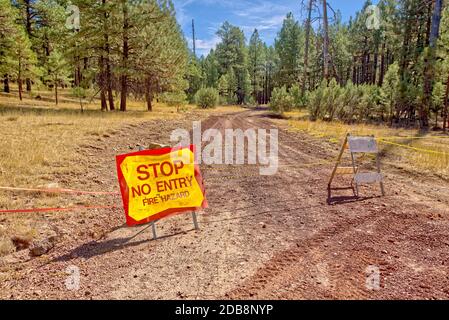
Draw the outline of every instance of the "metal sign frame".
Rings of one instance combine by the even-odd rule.
[[[192,212],[192,217],[194,226],[194,230],[198,230],[200,229],[198,223],[196,210]],[[151,222],[151,223],[153,238],[153,240],[157,240],[157,236],[156,223],[160,220],[158,220]]]
[[[382,196],[385,196],[385,192],[383,180],[383,176],[381,171],[380,158],[377,143],[374,136],[364,137],[355,137],[347,134],[336,161],[336,164],[331,175],[328,185],[328,192],[329,200],[331,197],[332,183],[336,175],[345,175],[352,174],[353,178],[351,183],[351,187],[354,191],[355,196],[359,198],[359,185],[366,183],[379,183],[382,194]],[[368,154],[376,154],[376,162],[377,172],[360,172],[357,164],[356,157],[357,154]],[[346,149],[349,149],[350,155],[351,155],[352,167],[339,167],[343,156]],[[355,184],[355,190],[353,189]]]

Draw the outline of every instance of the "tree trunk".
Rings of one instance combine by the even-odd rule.
[[[7,74],[5,74],[4,77],[3,82],[4,86],[3,91],[6,93],[10,93],[9,80],[9,78]]]
[[[311,21],[313,2],[315,0],[309,0],[309,4],[307,9],[308,11],[308,15],[306,23],[306,32],[305,45],[304,66],[304,74],[302,86],[302,92],[304,96],[306,89],[306,83],[309,76],[308,65],[309,53],[310,41]]]
[[[31,38],[32,34],[32,25],[31,21],[32,17],[31,6],[31,0],[26,0],[24,1],[25,5],[25,11],[26,29],[27,33]]]
[[[104,38],[104,49],[105,53],[104,62],[106,70],[105,71],[105,76],[103,80],[105,81],[105,85],[107,93],[110,111],[115,110],[113,93],[112,90],[112,83],[111,70],[110,55],[109,32],[108,28],[109,14],[107,10],[104,10],[103,18],[104,32],[103,36]],[[106,0],[102,0],[102,5],[105,6],[107,2]]]
[[[438,128],[438,112],[439,111],[435,112],[435,128]]]
[[[106,76],[107,88],[109,104],[109,107],[111,111],[115,110],[113,93],[112,88],[112,81],[110,64],[108,58],[106,68]]]
[[[380,73],[379,78],[378,85],[380,88],[383,84],[383,83],[385,72],[385,41],[382,45],[381,58]]]
[[[427,59],[425,60],[424,77],[424,90],[423,99],[419,110],[421,126],[424,127],[428,127],[429,123],[428,116],[428,112],[431,101],[431,96],[433,84],[433,80],[435,59],[435,55],[436,45],[439,35],[441,19],[443,0],[436,0],[432,20],[431,32],[429,42],[429,50]]]
[[[100,62],[99,60],[100,68],[99,82],[100,87],[100,91],[101,109],[103,111],[107,111],[108,109],[106,98],[106,92],[105,73],[105,60],[102,52],[100,58]]]
[[[127,2],[123,0],[122,4],[123,16],[123,45],[122,64],[124,69],[125,70],[121,71],[125,73],[121,75],[121,92],[120,111],[126,111],[127,107],[126,105],[127,101],[127,94],[128,78],[126,73],[127,71],[129,53],[128,32],[129,27],[128,14]]]
[[[357,58],[355,55],[353,58],[352,76],[352,83],[355,84],[356,84],[357,80]]]
[[[323,55],[324,64],[323,75],[326,80],[329,80],[329,30],[328,25],[327,4],[327,0],[322,0],[323,2],[323,28],[324,30]]]
[[[23,85],[22,80],[19,75],[18,81],[18,85],[19,97],[20,101],[22,101],[22,97]]]
[[[257,79],[257,57],[258,43],[256,40],[255,51],[254,49],[255,53],[254,59],[255,57],[254,63],[254,67],[253,82],[254,80],[253,87],[253,95],[255,102],[257,99],[257,92],[256,94],[257,87],[257,83],[256,85]]]
[[[58,104],[58,89],[57,82],[56,80],[54,84],[55,88],[55,102],[57,106]]]
[[[371,79],[370,71],[371,57],[370,53],[368,52],[366,52],[365,55],[365,60],[364,75],[364,84],[369,84]]]
[[[449,109],[449,74],[448,77],[446,86],[445,101],[445,102],[443,114],[443,129],[445,133],[446,131],[446,130],[449,125],[449,119],[448,115]]]
[[[152,104],[152,100],[151,85],[151,78],[149,77],[147,77],[145,81],[145,96],[147,104],[147,110],[151,112],[152,110],[153,112]]]
[[[108,109],[106,97],[105,90],[104,92],[103,87],[100,91],[101,108],[102,111],[107,111]]]
[[[80,57],[78,56],[76,56],[75,60],[76,58],[75,64],[76,64],[74,73],[75,75],[74,79],[75,85],[75,87],[80,87],[81,83],[81,72],[80,61]]]
[[[122,75],[121,78],[121,86],[120,105],[120,111],[125,112],[127,108],[127,77],[126,75]]]
[[[372,79],[371,84],[374,85],[376,84],[377,77],[378,63],[379,57],[378,48],[376,45],[376,49],[374,55],[373,66]]]
[[[410,24],[408,22],[405,27],[404,35],[401,52],[400,71],[400,76],[401,80],[405,80],[405,75],[406,69],[408,62],[408,51],[410,38],[411,32]]]
[[[32,84],[31,79],[27,78],[26,81],[26,90],[27,92],[31,92],[32,88]]]
[[[22,102],[22,93],[23,89],[22,76],[22,62],[21,58],[19,58],[18,65],[18,76],[17,78],[18,84],[19,98]]]
[[[425,42],[425,46],[429,46],[430,42],[430,38],[432,23],[432,10],[434,2],[434,0],[430,1],[427,9],[427,16],[426,29]]]

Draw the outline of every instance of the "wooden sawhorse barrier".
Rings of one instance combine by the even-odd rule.
[[[354,190],[355,197],[359,197],[359,185],[370,183],[379,183],[381,188],[382,196],[385,196],[385,192],[383,180],[383,176],[381,172],[380,159],[378,147],[376,140],[374,136],[366,137],[355,137],[348,134],[345,139],[336,161],[336,164],[334,168],[328,184],[328,202],[331,198],[332,182],[337,175],[353,175],[353,179],[350,187]],[[357,154],[376,154],[376,160],[377,172],[360,172],[359,167],[357,164]],[[339,167],[343,156],[346,149],[348,149],[351,155],[352,165],[351,167]],[[355,191],[353,186],[355,183]]]

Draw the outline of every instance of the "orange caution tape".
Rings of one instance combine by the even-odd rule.
[[[110,209],[117,208],[116,204],[113,206],[79,206],[75,207],[59,208],[40,208],[22,209],[18,209],[0,210],[0,213],[22,213],[41,212],[45,212],[66,211],[70,211],[88,209]]]
[[[80,194],[101,195],[116,195],[121,194],[118,192],[95,192],[78,190],[66,189],[59,188],[45,189],[26,188],[8,187],[0,187],[0,190],[21,191],[37,192],[50,193],[59,193]]]

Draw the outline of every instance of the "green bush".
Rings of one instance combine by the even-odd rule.
[[[293,100],[293,107],[299,109],[300,109],[304,108],[307,104],[306,96],[303,94],[301,88],[298,86],[300,85],[293,85],[289,92]]]
[[[346,122],[351,122],[357,115],[361,113],[359,105],[361,103],[363,96],[363,91],[362,86],[355,86],[352,82],[348,82],[345,87],[341,88],[340,95],[335,102],[338,104],[338,109],[336,113],[336,117],[340,120]]]
[[[291,111],[292,108],[294,103],[292,96],[287,92],[286,86],[281,87],[283,88],[274,88],[269,106],[271,110],[280,113]]]
[[[323,120],[332,121],[337,119],[346,122],[363,121],[370,120],[378,114],[382,114],[380,99],[380,90],[376,86],[370,85],[363,85],[357,86],[349,82],[343,87],[339,86],[337,82],[333,79],[328,83],[324,80],[318,88],[308,94],[308,103],[311,119],[315,120],[319,119]]]
[[[325,91],[327,87],[326,81],[324,80],[323,80],[319,87],[315,90],[308,93],[307,99],[309,103],[308,106],[310,113],[310,117],[312,121],[315,121],[319,119],[322,119],[324,112],[324,99]]]
[[[337,111],[338,113],[339,106],[337,102],[338,98],[341,94],[341,89],[336,80],[332,79],[327,86],[324,87],[324,119],[329,121],[333,121],[335,118]]]
[[[169,106],[179,107],[184,106],[187,102],[187,96],[184,91],[180,91],[176,92],[166,92],[161,94],[160,96],[160,100],[165,103]]]
[[[202,88],[196,93],[195,98],[196,103],[199,107],[204,109],[213,108],[218,104],[219,100],[219,94],[217,90],[213,88]]]
[[[257,104],[257,103],[253,96],[249,96],[251,97],[246,98],[246,104],[250,106],[256,106]]]

